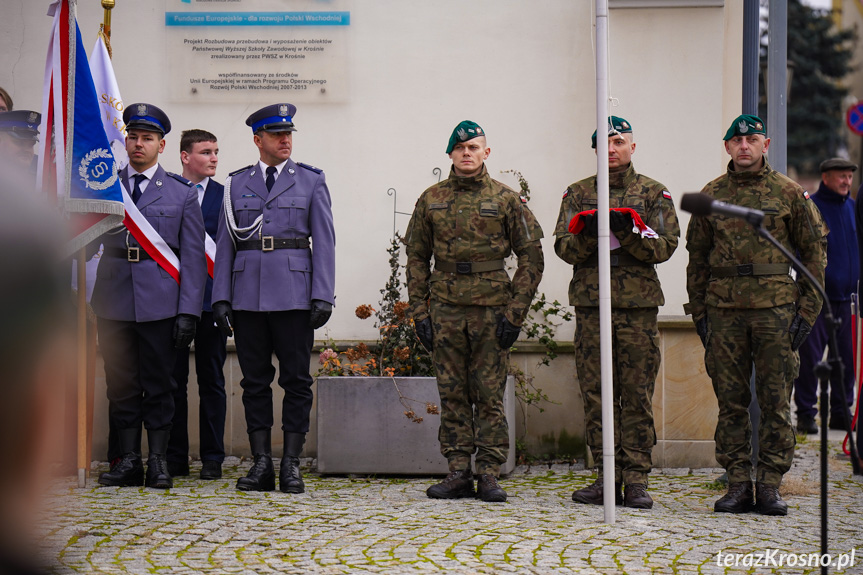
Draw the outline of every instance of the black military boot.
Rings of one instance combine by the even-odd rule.
[[[787,515],[788,505],[782,500],[777,487],[771,486],[760,482],[756,482],[755,497],[755,511],[760,514],[771,516],[783,516]]]
[[[280,490],[285,493],[304,493],[304,483],[301,476],[299,465],[299,456],[302,450],[305,440],[305,434],[301,433],[288,432],[284,432],[284,439],[283,454],[280,465],[280,474],[279,478],[280,486]]]
[[[798,415],[796,429],[799,434],[817,434],[819,430],[818,426],[814,418],[809,416],[802,415]]]
[[[639,509],[651,509],[653,505],[653,501],[647,491],[647,484],[635,483],[633,484],[627,484],[624,489],[623,503],[625,507]]]
[[[603,505],[603,498],[604,494],[603,481],[603,477],[598,477],[594,483],[587,487],[575,491],[572,495],[572,500],[584,504]],[[623,497],[621,491],[621,483],[615,481],[615,505],[623,505]]]
[[[146,486],[159,489],[168,489],[173,487],[172,477],[168,471],[168,466],[166,458],[167,447],[169,438],[169,430],[148,430],[148,435],[149,453],[147,463]]]
[[[167,467],[169,474],[173,477],[184,477],[190,475],[190,469],[188,461],[184,462],[168,461],[167,463]]]
[[[271,429],[252,432],[249,437],[252,453],[254,457],[254,462],[246,477],[238,478],[237,489],[244,491],[273,491],[275,487],[275,475],[271,452]]]
[[[753,487],[751,481],[731,482],[725,495],[714,503],[714,511],[720,513],[746,513],[752,510],[754,505],[753,496]]]
[[[110,471],[100,474],[98,481],[101,485],[114,486],[144,486],[144,469],[141,454],[141,427],[135,429],[118,429],[118,444],[124,455],[111,467]]]
[[[507,495],[503,488],[501,488],[496,477],[490,474],[481,474],[476,477],[477,481],[477,498],[485,502],[506,502]]]
[[[452,499],[470,497],[474,497],[475,493],[472,475],[470,469],[453,471],[441,482],[427,489],[426,493],[429,498],[440,499]]]

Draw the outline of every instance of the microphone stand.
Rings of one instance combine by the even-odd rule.
[[[791,263],[794,269],[805,277],[823,298],[824,304],[822,312],[828,332],[828,359],[817,364],[814,371],[819,381],[820,388],[821,444],[820,462],[821,470],[821,547],[822,557],[828,554],[827,533],[827,512],[828,508],[827,489],[828,415],[829,407],[827,387],[834,369],[837,376],[837,380],[841,382],[843,374],[843,364],[838,352],[837,335],[839,323],[833,315],[826,292],[823,287],[803,264],[783,245],[772,236],[762,225],[762,218],[745,218],[756,230],[758,234],[780,250]],[[860,464],[846,408],[845,423],[848,433],[853,473],[857,476],[861,474]],[[844,386],[837,385],[843,398],[843,405],[847,405]],[[826,575],[829,567],[822,565],[822,573]]]

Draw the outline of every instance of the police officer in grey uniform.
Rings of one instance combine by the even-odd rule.
[[[200,316],[207,273],[204,249],[204,225],[194,186],[181,176],[167,172],[158,164],[158,157],[165,149],[164,135],[170,131],[171,125],[166,113],[151,104],[140,103],[127,106],[123,118],[127,128],[126,147],[131,162],[119,175],[140,212],[179,259],[181,280],[177,281],[152,258],[125,227],[107,233],[90,245],[94,253],[100,242],[105,246],[98,270],[91,302],[96,315],[100,346],[104,359],[111,422],[116,432],[122,459],[98,478],[103,485],[169,488],[173,484],[167,469],[166,454],[174,408],[172,374],[176,350],[188,347],[194,335],[197,321]],[[145,482],[141,453],[141,423],[148,432],[149,456]]]
[[[13,111],[0,112],[0,157],[3,163],[9,166],[16,165],[26,170],[35,171],[35,158],[34,147],[37,142],[38,130],[41,120],[41,116],[38,112],[26,110],[17,110]]]
[[[230,174],[225,185],[224,216],[219,225],[212,300],[215,320],[228,336],[234,329],[238,359],[242,372],[243,403],[254,463],[247,475],[238,479],[237,488],[246,491],[274,491],[275,477],[271,451],[271,428],[274,420],[271,383],[274,377],[273,352],[279,361],[279,384],[285,392],[282,408],[283,450],[279,479],[281,492],[302,494],[304,487],[299,468],[299,457],[305,441],[313,398],[309,368],[315,329],[322,327],[329,318],[334,304],[335,239],[330,196],[322,170],[291,160],[295,105],[284,103],[267,106],[250,115],[245,123],[251,127],[260,161]]]

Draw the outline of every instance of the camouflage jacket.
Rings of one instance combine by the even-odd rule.
[[[515,325],[521,325],[536,292],[544,267],[540,239],[544,236],[541,228],[524,200],[515,192],[503,184],[492,179],[484,166],[480,174],[470,177],[458,177],[451,168],[449,178],[425,190],[417,202],[406,233],[405,242],[408,257],[406,271],[411,317],[418,322],[428,316],[428,298],[454,305],[506,306],[506,318]],[[519,260],[512,281],[504,269],[465,274],[431,270],[430,258],[443,262],[479,262],[506,259],[513,251]]]
[[[754,228],[742,219],[716,215],[704,217],[692,217],[686,235],[689,260],[687,271],[687,289],[690,301],[683,308],[696,322],[706,314],[706,306],[743,309],[764,308],[795,303],[806,321],[812,326],[821,310],[822,298],[806,280],[796,282],[790,274],[758,275],[735,275],[731,277],[712,277],[711,269],[746,264],[785,264],[789,262],[782,253],[765,239],[759,236]],[[722,202],[765,211],[764,228],[792,253],[796,252],[809,271],[823,284],[826,262],[826,226],[816,206],[802,187],[782,174],[772,169],[765,159],[763,169],[753,172],[735,172],[730,161],[726,174],[707,184],[702,192]]]
[[[626,170],[609,174],[609,208],[626,207],[633,208],[645,223],[659,235],[655,238],[645,237],[628,229],[612,233],[621,245],[612,251],[612,255],[630,256],[648,265],[621,265],[611,267],[611,307],[626,308],[656,307],[664,303],[664,297],[654,264],[668,260],[678,245],[680,231],[677,216],[670,194],[663,184],[635,172],[631,163]],[[555,252],[560,258],[575,267],[569,290],[569,301],[572,306],[597,307],[599,292],[597,258],[598,238],[583,234],[573,235],[568,230],[568,224],[579,211],[597,209],[596,176],[592,176],[569,186],[564,194],[555,230]]]

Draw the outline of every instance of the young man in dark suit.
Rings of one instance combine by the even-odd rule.
[[[225,456],[224,437],[226,414],[226,395],[223,368],[226,358],[226,337],[214,323],[211,304],[212,276],[206,282],[201,318],[197,326],[195,338],[195,361],[199,398],[199,436],[202,465],[200,477],[205,480],[219,479],[222,475],[221,466]],[[204,130],[193,129],[182,132],[180,144],[180,157],[183,167],[183,176],[195,185],[206,231],[214,247],[225,187],[212,179],[217,169],[219,148],[216,136]],[[189,476],[188,399],[189,349],[178,351],[172,377],[176,383],[174,394],[175,410],[167,456],[169,470],[172,476]],[[213,269],[208,265],[211,275]]]

